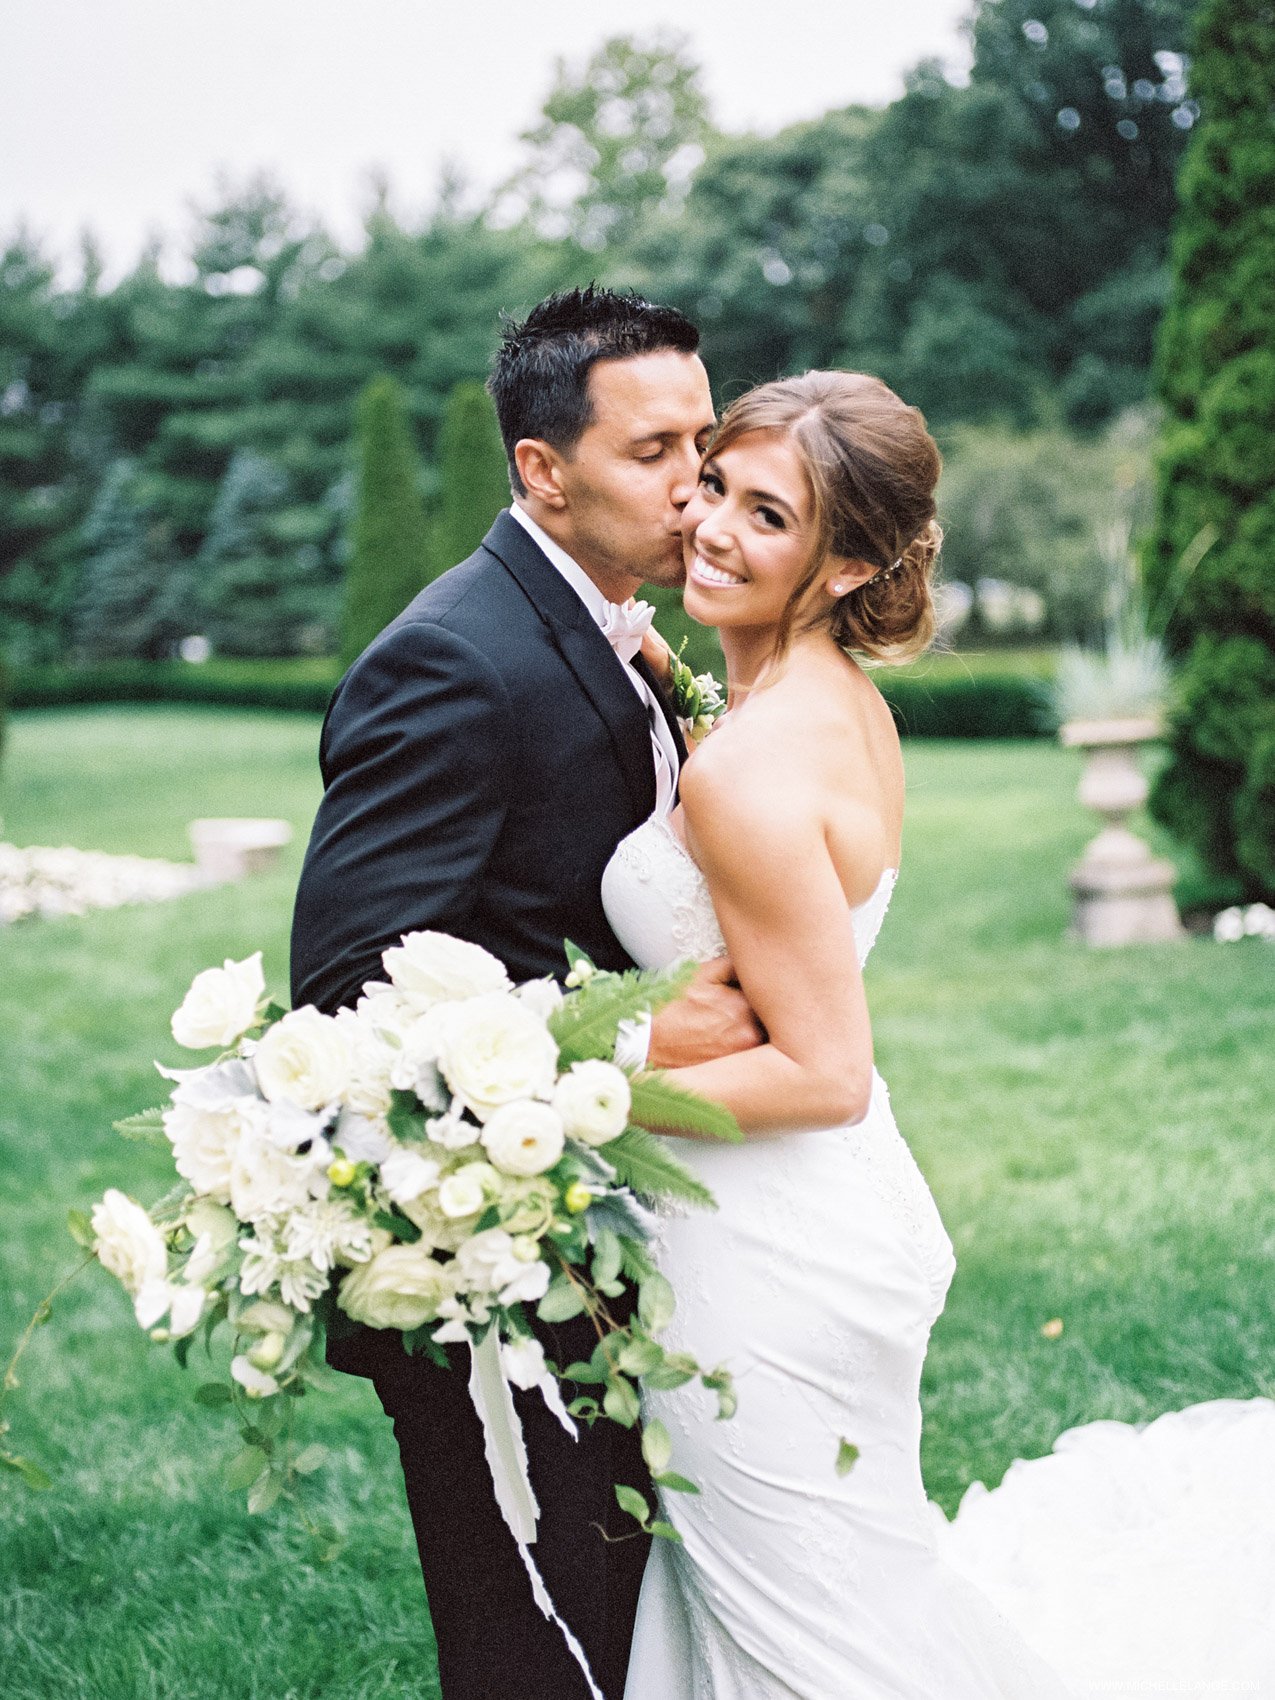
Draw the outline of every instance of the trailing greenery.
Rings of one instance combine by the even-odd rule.
[[[405,607],[426,582],[429,559],[425,510],[419,493],[417,462],[402,388],[391,376],[381,376],[368,383],[359,400],[356,433],[358,475],[352,551],[348,572],[342,631],[342,658],[348,666]]]
[[[438,456],[439,489],[431,540],[433,571],[437,573],[464,559],[478,547],[498,512],[510,502],[510,484],[507,462],[493,405],[483,385],[475,381],[456,386],[449,396],[439,435]]]
[[[1174,283],[1159,345],[1160,388],[1168,415],[1158,465],[1159,515],[1145,561],[1149,599],[1169,616],[1168,638],[1183,660],[1183,692],[1170,737],[1171,758],[1153,792],[1153,812],[1198,852],[1208,870],[1250,896],[1275,896],[1275,837],[1268,832],[1275,717],[1275,482],[1271,474],[1275,437],[1275,127],[1275,14],[1265,0],[1206,0],[1198,19],[1192,80],[1203,111],[1179,177],[1181,212],[1173,249]]]

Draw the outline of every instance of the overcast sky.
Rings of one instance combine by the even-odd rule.
[[[938,56],[957,69],[968,62],[960,27],[970,0],[695,0],[536,0],[199,0],[0,0],[0,235],[25,218],[57,254],[70,258],[80,229],[92,227],[107,253],[110,281],[132,262],[150,231],[179,249],[191,199],[209,200],[221,171],[237,182],[267,168],[344,243],[357,242],[371,168],[387,172],[399,215],[411,218],[429,203],[443,160],[451,158],[481,187],[497,183],[519,161],[518,134],[534,121],[560,55],[581,62],[609,34],[680,30],[703,68],[715,119],[726,129],[766,131],[853,101],[884,105],[901,91],[904,71],[922,57]]]

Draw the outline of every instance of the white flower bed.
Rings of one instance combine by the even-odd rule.
[[[29,916],[52,917],[84,914],[87,910],[170,900],[209,883],[194,865],[126,855],[114,855],[65,847],[21,847],[0,841],[0,925]]]

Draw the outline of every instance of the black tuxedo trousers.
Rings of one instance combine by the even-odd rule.
[[[515,981],[566,972],[562,941],[568,937],[607,969],[630,966],[601,909],[601,876],[616,844],[654,811],[656,794],[647,709],[582,602],[522,528],[505,512],[474,555],[430,584],[360,657],[338,686],[323,726],[321,760],[325,787],[298,888],[292,940],[292,1001],[330,1011],[355,1002],[365,981],[383,978],[380,955],[405,932],[432,928],[475,941],[501,958]],[[450,1371],[405,1354],[398,1336],[349,1325],[340,1316],[329,1335],[328,1360],[339,1369],[371,1377],[397,1436],[438,1649],[443,1700],[587,1700],[587,1686],[558,1629],[541,1616],[515,1545],[495,1503],[478,1421],[468,1395],[468,1351],[452,1347]],[[621,1700],[647,1541],[614,1505],[615,1482],[651,1491],[636,1435],[604,1420],[572,1441],[536,1394],[515,1393],[542,1517],[533,1554],[555,1604],[583,1645],[606,1700]],[[586,1318],[540,1333],[548,1354],[560,1364],[589,1357],[595,1340]]]

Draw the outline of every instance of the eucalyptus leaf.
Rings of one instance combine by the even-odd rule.
[[[860,1450],[857,1446],[843,1438],[840,1437],[835,1467],[837,1475],[843,1477],[850,1473],[860,1456]]]
[[[604,1413],[612,1420],[627,1428],[632,1428],[638,1421],[640,1414],[640,1406],[637,1394],[632,1384],[625,1377],[617,1375],[608,1380],[603,1402]]]
[[[661,1520],[655,1520],[649,1524],[646,1532],[656,1537],[669,1540],[676,1543],[682,1542],[682,1538],[679,1532],[670,1524]]]
[[[93,1250],[95,1239],[88,1213],[77,1209],[70,1209],[67,1214],[67,1228],[73,1240],[86,1250]]]
[[[578,1287],[564,1277],[560,1277],[548,1290],[540,1301],[537,1310],[538,1317],[545,1322],[558,1323],[567,1321],[582,1313],[585,1308],[584,1297]]]
[[[320,1443],[314,1443],[303,1449],[292,1461],[292,1469],[303,1475],[314,1473],[324,1465],[329,1456],[328,1449]]]
[[[597,1231],[594,1241],[592,1271],[595,1284],[604,1290],[614,1284],[621,1270],[623,1250],[619,1236],[610,1227],[602,1226]]]
[[[636,1519],[645,1528],[651,1515],[650,1508],[642,1494],[635,1489],[624,1485],[616,1485],[614,1490],[616,1499],[621,1509]]]
[[[231,1389],[223,1382],[208,1382],[201,1385],[194,1394],[195,1401],[203,1406],[215,1407],[232,1403],[233,1395]]]
[[[234,1491],[251,1488],[265,1470],[269,1469],[269,1458],[265,1451],[257,1446],[247,1446],[226,1465],[224,1476],[226,1486]]]
[[[673,1288],[663,1275],[657,1271],[653,1271],[640,1282],[638,1310],[641,1322],[650,1333],[657,1334],[671,1321],[675,1311],[676,1303]]]
[[[653,1476],[653,1481],[662,1488],[679,1493],[697,1494],[701,1491],[696,1484],[685,1477],[674,1472],[662,1472]]]
[[[52,1480],[42,1468],[29,1459],[6,1452],[0,1452],[0,1466],[19,1475],[29,1488],[38,1491],[46,1491],[52,1487]]]
[[[248,1495],[247,1508],[250,1514],[260,1514],[271,1508],[279,1498],[283,1484],[283,1478],[277,1470],[271,1470],[257,1478]]]

